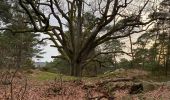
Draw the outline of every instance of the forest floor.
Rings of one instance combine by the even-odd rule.
[[[38,70],[33,70],[29,72],[17,73],[16,76],[13,81],[13,84],[8,84],[8,80],[4,82],[1,77],[0,90],[0,100],[10,100],[10,97],[14,100],[170,100],[170,81],[157,81],[155,77],[151,77],[150,73],[141,70],[133,69],[126,70],[122,69],[119,69],[113,72],[108,72],[103,75],[99,75],[98,77],[85,77],[79,78],[57,74],[47,72],[43,72]],[[141,83],[143,88],[139,91],[136,90],[131,93],[133,85],[134,86],[140,86]],[[11,97],[11,93],[12,93],[12,97]]]

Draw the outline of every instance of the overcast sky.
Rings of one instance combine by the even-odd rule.
[[[43,50],[43,52],[46,52],[42,55],[40,55],[44,57],[42,58],[33,58],[34,61],[39,62],[49,62],[53,60],[51,57],[51,56],[55,56],[59,54],[57,48],[51,47],[49,46],[54,44],[49,40],[47,41],[46,39],[45,43],[46,41],[46,45],[45,46],[41,46],[41,47]],[[49,37],[49,36],[42,33],[40,33],[40,37],[41,39],[44,38]]]
[[[39,62],[49,62],[53,60],[51,57],[51,56],[55,56],[59,54],[57,50],[57,48],[51,47],[49,46],[54,43],[50,42],[52,41],[47,41],[47,45],[42,47],[46,53],[45,52],[42,56],[44,57],[40,59],[37,58],[33,58],[34,61]],[[50,24],[55,26],[57,22],[55,19],[56,18],[51,17],[50,20],[51,18],[50,23]],[[41,36],[42,38],[47,37],[47,35],[43,35],[43,33]],[[132,38],[135,38],[135,39],[132,40],[136,40],[136,39],[136,35],[134,36],[133,34]],[[128,42],[128,39],[125,39],[126,43]],[[138,2],[139,5],[140,3],[139,2],[140,0]]]

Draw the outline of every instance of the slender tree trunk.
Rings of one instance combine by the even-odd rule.
[[[160,61],[159,56],[160,56],[158,51],[158,54],[157,54],[157,47],[155,45],[154,50],[154,52],[155,54],[156,53],[155,55],[154,53],[154,56],[154,58],[153,58],[156,63],[157,61],[157,65],[159,68],[160,65]],[[156,42],[159,41],[158,37],[159,39],[159,35],[160,31],[158,29],[156,32],[156,35],[154,43],[154,44],[158,43]],[[157,28],[161,27],[158,25],[160,24],[156,24],[156,28]],[[158,19],[157,21],[156,19],[157,23],[158,23]]]
[[[98,70],[96,64],[94,68],[95,76],[98,74]]]
[[[131,67],[134,67],[133,63],[134,59],[133,48],[132,39],[130,34],[129,36],[130,44],[131,56],[132,60],[131,61]]]
[[[163,48],[163,44],[161,44],[161,46],[158,57],[158,66],[161,65],[161,59],[162,53],[161,55]]]
[[[168,76],[168,72],[169,64],[169,60],[170,56],[169,58],[170,54],[170,34],[167,35],[169,35],[168,38],[168,45],[167,49],[166,62],[165,71],[166,71],[165,75],[166,73],[166,76]]]

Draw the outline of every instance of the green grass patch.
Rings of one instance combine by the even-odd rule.
[[[67,76],[60,74],[53,73],[41,71],[38,71],[34,73],[31,75],[31,79],[32,78],[39,81],[43,81],[54,80],[55,79],[60,80],[62,78],[63,81],[66,81],[77,80],[78,78],[70,76]]]
[[[56,78],[57,77],[59,77],[59,74],[56,74],[48,72],[39,72],[35,74],[34,78],[37,80],[52,80]]]

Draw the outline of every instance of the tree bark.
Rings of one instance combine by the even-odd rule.
[[[71,66],[70,70],[71,68],[70,72],[71,76],[79,77],[82,76],[82,68],[81,63],[75,62],[73,62],[72,61]]]
[[[131,66],[133,69],[134,65],[133,63],[134,59],[133,48],[133,45],[131,35],[129,35],[130,44],[131,56],[132,60],[131,58]]]
[[[166,62],[165,66],[166,64],[165,69],[165,73],[167,77],[168,75],[168,70],[169,64],[169,60],[170,56],[169,58],[170,54],[170,35],[168,34],[169,35],[168,38],[168,45],[166,58]]]
[[[75,68],[73,64],[70,64],[70,75],[73,76],[75,72],[74,71]]]

